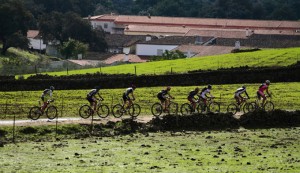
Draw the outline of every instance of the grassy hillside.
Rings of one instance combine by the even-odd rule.
[[[180,73],[195,70],[215,70],[221,68],[227,68],[245,66],[253,67],[272,66],[287,66],[295,63],[300,60],[300,48],[289,48],[285,49],[273,49],[263,50],[255,52],[239,53],[235,53],[197,58],[183,59],[152,62],[137,64],[130,64],[115,66],[96,68],[68,71],[69,75],[75,74],[79,74],[94,73],[99,72],[111,74],[125,74],[129,73],[134,74],[136,69],[137,75],[148,74],[162,74],[172,72]],[[67,75],[67,71],[63,71],[61,72],[52,72],[46,74],[59,76],[63,75]],[[26,78],[30,75],[25,75]]]

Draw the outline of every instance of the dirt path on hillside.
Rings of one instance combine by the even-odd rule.
[[[61,124],[79,124],[77,123],[84,124],[90,124],[92,123],[92,119],[91,118],[87,119],[71,117],[67,117],[69,118],[60,118],[52,120],[47,119],[29,120],[16,120],[15,122],[12,120],[1,120],[0,122],[0,126],[13,126],[14,122],[16,126],[26,126],[30,125],[31,126],[50,125],[55,125],[56,123]],[[111,116],[110,116],[106,118],[94,118],[93,121],[94,124],[98,124],[102,123],[104,124],[110,121],[116,122],[124,119],[128,119],[131,117],[127,116],[124,116],[120,118],[115,118]],[[144,116],[146,115],[135,118],[135,119],[137,122],[146,123],[152,120],[153,116]]]

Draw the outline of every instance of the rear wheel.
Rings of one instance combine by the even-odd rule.
[[[125,112],[125,111],[122,105],[119,104],[115,105],[112,109],[112,113],[115,118],[120,118]]]
[[[89,118],[92,114],[93,112],[93,111],[89,105],[84,105],[80,107],[79,112],[80,117],[84,118],[85,119]]]
[[[229,104],[227,108],[227,112],[230,113],[232,113],[234,116],[237,112],[237,110],[238,108],[236,104],[232,103],[233,104]]]
[[[49,106],[46,111],[46,116],[50,119],[55,119],[57,116],[57,108],[54,106]]]
[[[197,108],[198,113],[202,113],[206,112],[207,106],[202,102],[200,102],[197,107],[196,110]]]
[[[273,111],[274,109],[274,105],[271,101],[267,101],[264,105],[264,110],[267,111]]]
[[[37,120],[42,114],[42,112],[40,108],[41,107],[35,106],[31,108],[29,114],[29,118],[33,120]]]
[[[133,104],[132,104],[129,110],[129,115],[133,117],[136,117],[140,115],[141,109],[139,105],[135,103]]]
[[[255,105],[251,103],[245,103],[243,107],[243,111],[244,113],[253,112],[255,111]]]
[[[106,118],[109,114],[109,107],[106,105],[100,105],[97,109],[97,113],[100,118]]]
[[[193,109],[191,105],[189,103],[185,103],[181,106],[180,111],[183,116],[184,116],[192,114],[192,109]]]
[[[153,114],[155,117],[159,117],[162,113],[163,109],[162,105],[159,103],[154,103],[151,108],[152,115]]]

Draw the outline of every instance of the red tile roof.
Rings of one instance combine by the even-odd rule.
[[[208,56],[214,55],[225,54],[231,53],[231,52],[234,48],[235,47],[223,46],[214,46],[216,45],[208,46],[190,45],[182,45],[172,50],[173,51],[178,50],[182,52],[191,52],[191,54],[197,54],[193,56],[195,57]]]
[[[117,62],[124,62],[125,56],[125,54],[117,54],[109,58],[104,61],[105,64],[111,64]],[[129,54],[128,56],[127,54],[128,62],[134,62],[136,63],[145,62],[148,60],[144,60],[139,57],[139,56],[131,54]]]
[[[28,30],[27,34],[27,38],[35,38],[39,35],[39,31],[37,30]]]
[[[300,21],[286,21],[264,20],[257,20],[225,19],[203,18],[195,18],[173,17],[168,17],[150,16],[152,17],[144,16],[133,16],[119,15],[115,20],[115,24],[123,24],[128,25],[132,24],[139,25],[139,24],[146,25],[151,25],[174,26],[179,26],[207,28],[229,28],[244,29],[248,28],[255,29],[293,29],[300,28]]]

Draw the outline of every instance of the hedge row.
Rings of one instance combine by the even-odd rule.
[[[271,80],[273,82],[300,82],[300,66],[291,66],[293,67],[269,68],[265,68],[251,69],[247,68],[211,71],[205,71],[183,74],[155,75],[144,76],[124,75],[105,75],[97,74],[81,76],[59,77],[51,77],[43,79],[12,80],[0,80],[0,91],[41,90],[52,85],[61,90],[72,89],[89,89],[99,85],[103,88],[125,88],[132,84],[134,84],[139,87],[164,86],[170,85],[173,86],[187,86],[213,84],[226,84],[249,83],[259,83],[267,79]]]

